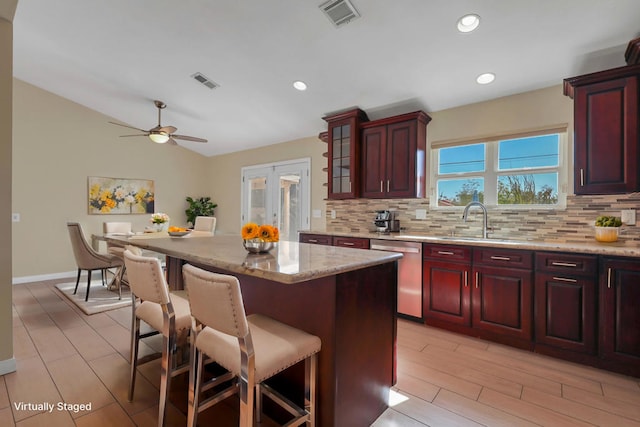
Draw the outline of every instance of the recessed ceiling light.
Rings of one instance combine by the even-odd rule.
[[[477,83],[480,84],[488,84],[494,81],[496,76],[492,73],[486,73],[479,75],[476,79]]]
[[[305,82],[301,81],[296,81],[293,83],[293,87],[298,90],[301,91],[303,91],[307,89],[307,85]]]
[[[475,14],[467,14],[460,18],[457,23],[457,27],[460,32],[465,33],[471,32],[476,29],[479,25],[480,21],[480,17]]]

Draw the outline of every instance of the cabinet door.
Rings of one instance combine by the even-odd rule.
[[[386,161],[384,156],[387,137],[386,126],[378,126],[365,129],[362,134],[362,148],[361,152],[362,162],[362,189],[361,196],[367,198],[382,198],[386,196],[386,175],[385,171],[386,165]]]
[[[385,189],[388,197],[400,198],[405,197],[416,197],[416,169],[418,160],[416,157],[416,134],[417,122],[414,120],[388,125],[387,130]],[[424,162],[424,158],[418,161]]]
[[[429,260],[425,260],[423,264],[423,279],[424,317],[446,321],[450,323],[467,326],[471,325],[470,289],[469,282],[470,264],[466,264]]]
[[[575,184],[574,189],[576,194],[602,194],[625,193],[636,191],[639,185],[638,172],[638,87],[636,75],[582,86],[575,88],[574,108],[575,120]]]
[[[602,266],[600,284],[600,315],[601,319],[600,328],[600,355],[606,359],[625,363],[636,367],[636,375],[640,375],[640,310],[638,306],[640,299],[640,262],[627,259],[608,259],[604,258]]]
[[[328,152],[329,156],[329,166],[328,197],[331,199],[344,199],[356,197],[358,185],[358,179],[357,175],[358,171],[356,163],[357,159],[357,144],[353,120],[348,119],[329,124],[329,148]]]
[[[513,269],[494,267],[477,266],[473,268],[472,309],[472,327],[503,335],[528,340],[532,340],[532,308],[533,304],[532,283],[532,272],[528,270]]]
[[[545,273],[537,272],[535,279],[535,316],[536,342],[574,351],[590,354],[594,354],[596,349],[596,283],[595,276],[589,278],[558,273]]]

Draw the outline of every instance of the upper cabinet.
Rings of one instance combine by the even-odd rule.
[[[362,139],[361,163],[362,167],[362,197],[369,198],[419,198],[425,196],[425,184],[426,164],[425,160],[426,142],[426,127],[431,118],[423,112],[415,112],[363,124]]]
[[[328,124],[328,199],[344,199],[360,197],[369,198],[416,198],[425,196],[426,154],[426,127],[431,118],[422,111],[371,121],[362,110],[356,109],[325,117]]]
[[[359,157],[360,153],[360,124],[368,120],[365,112],[359,109],[355,109],[329,116],[323,118],[328,124],[328,199],[346,199],[358,197],[359,193],[360,179]]]
[[[564,94],[574,99],[574,194],[607,194],[628,193],[640,190],[639,129],[638,106],[639,102],[638,85],[640,74],[640,65],[633,65],[571,78],[564,79]]]

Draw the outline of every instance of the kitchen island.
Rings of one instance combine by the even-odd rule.
[[[279,242],[277,247],[267,254],[248,254],[239,236],[182,237],[177,238],[140,235],[128,238],[116,236],[104,238],[113,242],[130,244],[167,255],[167,273],[170,286],[175,289],[182,289],[181,265],[188,263],[212,271],[235,275],[240,281],[247,314],[262,313],[318,336],[322,342],[318,371],[317,425],[325,427],[334,426],[357,427],[369,426],[387,408],[389,389],[395,383],[396,331],[396,261],[402,256],[396,253],[329,247],[293,242]],[[296,366],[275,380],[294,391],[291,395],[292,400],[302,395],[302,366]]]

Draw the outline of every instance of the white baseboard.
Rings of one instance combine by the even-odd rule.
[[[57,279],[72,278],[77,278],[77,270],[73,271],[32,276],[13,277],[12,282],[13,285],[34,282]],[[83,274],[86,278],[86,272],[83,272]]]
[[[10,359],[0,361],[0,376],[16,371],[16,361],[14,357]]]

